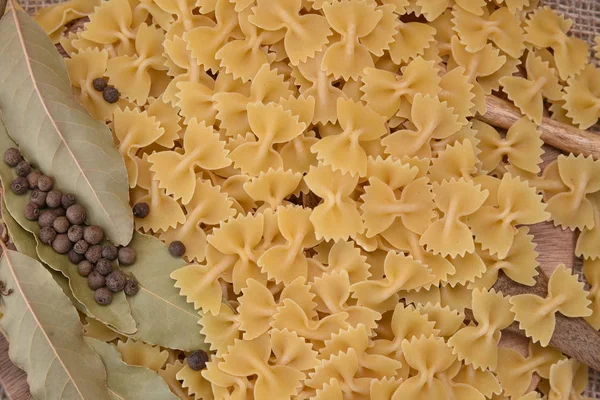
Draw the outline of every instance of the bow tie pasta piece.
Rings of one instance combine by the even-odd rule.
[[[104,44],[108,45],[111,44],[118,46],[120,54],[129,54],[134,53],[133,42],[136,37],[136,33],[133,26],[133,16],[131,4],[128,0],[110,0],[101,3],[90,16],[90,21],[85,25],[85,29],[81,33],[81,37],[92,42]]]
[[[369,394],[371,399],[391,399],[393,394],[401,384],[403,378],[394,377],[390,378],[385,378],[371,381],[370,392]],[[327,399],[334,399],[332,398],[324,398]],[[340,396],[340,400],[342,399]]]
[[[477,173],[477,165],[479,161],[476,154],[476,148],[470,139],[466,139],[462,142],[455,142],[454,145],[448,145],[445,150],[441,151],[436,158],[431,160],[431,165],[429,169],[429,177],[432,182],[440,183],[444,180],[448,181],[452,179],[458,179],[463,178],[467,180]]]
[[[325,165],[329,165],[335,170],[339,170],[343,173],[348,173],[364,177],[367,172],[367,155],[360,143],[376,140],[387,133],[386,118],[379,115],[369,107],[351,100],[339,98],[337,102],[337,111],[339,124],[343,130],[341,133],[324,137],[311,147],[311,152],[316,153],[318,158]]]
[[[373,237],[389,228],[396,218],[400,218],[404,226],[416,233],[421,234],[425,231],[435,216],[433,194],[427,178],[420,178],[410,183],[403,188],[399,200],[391,188],[374,176],[369,181],[369,185],[365,187],[365,194],[361,196],[363,203],[361,207],[364,222],[367,229],[367,237]]]
[[[447,259],[453,265],[455,272],[449,275],[444,283],[453,287],[457,285],[466,285],[474,282],[480,278],[486,270],[486,266],[479,254],[475,253],[467,253],[463,256],[459,255],[453,258]]]
[[[582,129],[586,129],[595,124],[600,117],[600,107],[597,105],[600,104],[600,69],[596,68],[591,64],[586,66],[580,74],[568,79],[568,83],[565,89],[566,93],[564,97],[565,102],[564,107],[567,117],[572,119],[574,123]]]
[[[498,206],[485,205],[468,217],[468,222],[477,242],[481,244],[483,250],[489,250],[491,254],[497,254],[501,259],[507,255],[512,246],[516,232],[516,225],[530,225],[542,222],[549,219],[550,214],[545,211],[546,206],[542,201],[542,196],[537,194],[534,188],[530,187],[526,181],[522,181],[517,177],[513,178],[508,172],[501,180],[497,193],[497,200]]]
[[[589,283],[589,295],[588,297],[591,302],[592,315],[586,318],[589,324],[598,330],[600,327],[600,259],[586,259],[583,263],[583,273],[587,282]]]
[[[421,303],[416,306],[417,310],[430,321],[433,321],[435,329],[439,331],[439,336],[445,337],[449,337],[455,334],[461,327],[465,319],[465,314],[457,310],[452,309],[448,306],[443,307],[438,303],[435,304],[431,303]]]
[[[576,75],[584,68],[588,60],[588,47],[586,42],[579,38],[567,35],[572,25],[572,21],[556,13],[547,6],[545,7],[536,9],[533,13],[530,13],[526,21],[525,34],[525,41],[539,48],[550,48],[553,50],[554,58],[560,77],[563,80]]]
[[[394,42],[394,37],[396,33],[396,28],[400,21],[398,19],[394,11],[394,5],[383,5],[379,6],[374,0],[366,0],[366,4],[371,4],[377,6],[377,9],[383,12],[382,18],[373,30],[367,35],[362,37],[360,41],[374,56],[381,57],[385,55],[385,51],[390,49],[390,47]]]
[[[354,246],[354,242],[350,241],[339,240],[333,244],[324,262],[327,265],[326,272],[331,273],[339,273],[346,272],[351,284],[357,283],[365,280],[372,275],[369,271],[370,266],[367,262],[367,257],[361,254],[360,249]]]
[[[418,290],[434,280],[434,277],[425,265],[409,256],[390,251],[386,257],[384,265],[385,277],[378,279],[371,279],[351,285],[352,297],[357,298],[357,304],[365,306],[381,313],[391,310],[398,301],[399,297],[398,292],[403,291]]]
[[[175,241],[180,241],[186,246],[186,258],[191,261],[200,262],[205,260],[207,242],[206,239],[206,234],[203,228],[207,225],[217,225],[222,222],[235,215],[235,211],[232,205],[232,201],[228,198],[227,194],[221,191],[219,186],[214,186],[208,181],[204,181],[198,177],[193,195],[188,203],[183,207],[186,211],[185,222],[174,229],[169,229],[160,235],[161,240],[167,243]]]
[[[209,312],[205,313],[201,312],[202,327],[200,332],[205,338],[206,343],[210,343],[210,349],[215,352],[216,356],[220,356],[227,352],[227,348],[234,344],[235,339],[241,339],[241,334],[239,316],[228,304],[224,304],[217,315],[214,315]]]
[[[304,174],[308,172],[312,166],[318,166],[318,161],[316,155],[311,152],[310,148],[320,140],[316,137],[313,131],[309,132],[306,132],[281,146],[279,152],[283,160],[283,168],[294,172]],[[303,187],[302,182],[299,188]]]
[[[477,211],[487,199],[489,192],[471,181],[467,181],[462,178],[458,180],[445,181],[440,184],[433,184],[434,201],[439,209],[443,213],[443,217],[430,225],[420,238],[419,244],[426,247],[429,251],[446,256],[456,257],[458,255],[464,256],[465,252],[474,253],[474,243],[471,230],[462,220]]]
[[[527,79],[514,76],[507,76],[500,79],[500,83],[508,97],[520,110],[524,114],[538,125],[542,124],[543,112],[543,98],[555,101],[561,100],[563,95],[562,89],[554,70],[550,67],[548,63],[535,56],[535,53],[529,52],[526,62],[527,74]]]
[[[445,102],[441,102],[437,97],[424,96],[417,94],[414,98],[411,111],[411,122],[415,125],[415,130],[399,130],[385,137],[381,142],[385,147],[385,153],[397,157],[408,156],[431,157],[431,150],[430,141],[437,139],[443,139],[457,132],[461,129],[461,124],[457,121],[457,117]]]
[[[270,168],[277,169],[283,167],[283,161],[280,154],[275,151],[273,145],[288,142],[305,132],[306,125],[298,120],[298,116],[293,116],[292,113],[275,104],[252,103],[247,106],[248,120],[252,133],[257,137],[257,141],[244,143],[231,152],[229,156],[236,168],[240,168],[242,172],[256,177],[262,172],[267,172]]]
[[[35,20],[52,39],[55,45],[62,34],[64,27],[72,21],[89,15],[93,13],[94,8],[100,5],[100,1],[96,0],[72,0],[57,4],[39,9],[34,16]]]
[[[580,233],[578,237],[575,252],[576,256],[585,258],[586,259],[600,259],[600,246],[596,246],[600,241],[600,194],[594,194],[591,200],[593,208],[594,221],[593,228],[584,228]]]
[[[419,16],[424,16],[427,21],[431,22],[437,19],[451,4],[451,0],[411,0],[411,4],[408,8],[409,13],[412,12]]]
[[[219,61],[216,57],[216,53],[224,46],[232,36],[236,37],[239,36],[239,20],[233,4],[226,0],[218,0],[215,11],[215,15],[216,23],[212,26],[199,26],[192,29],[183,34],[183,37],[187,43],[187,47],[191,52],[192,55],[203,68],[207,71],[217,72],[219,69]]]
[[[559,312],[567,317],[586,317],[592,315],[592,310],[588,307],[591,303],[587,298],[588,292],[584,290],[584,283],[578,281],[577,276],[572,274],[564,265],[559,265],[550,278],[548,285],[548,295],[544,298],[531,294],[524,294],[511,297],[510,302],[512,306],[511,311],[515,312],[515,319],[519,322],[519,326],[534,342],[538,342],[543,346],[548,346],[554,331],[556,320],[555,314]]]
[[[244,378],[248,378],[253,375],[258,375],[253,390],[255,398],[262,399],[272,398],[279,399],[290,398],[301,386],[301,380],[305,379],[305,374],[298,369],[285,365],[278,364],[272,365],[270,360],[273,349],[273,343],[269,335],[265,334],[253,340],[236,340],[234,345],[228,348],[228,352],[222,356],[224,361],[217,364],[220,370],[231,375]],[[298,342],[287,344],[293,346]],[[301,338],[296,338],[302,342]]]
[[[468,364],[472,364],[474,368],[496,370],[498,359],[497,349],[501,334],[501,330],[508,327],[514,321],[514,315],[510,310],[511,305],[508,301],[508,297],[503,297],[501,293],[496,293],[493,289],[489,291],[476,289],[472,292],[473,300],[473,317],[478,324],[462,328],[448,340],[448,344],[453,348],[453,353],[458,355],[458,358]]]
[[[471,365],[463,365],[453,380],[456,383],[463,383],[473,387],[476,389],[487,398],[495,398],[494,394],[498,395],[502,392],[502,388],[497,378],[491,371],[487,371],[476,369]]]
[[[292,65],[297,65],[301,62],[305,62],[309,58],[314,57],[315,53],[323,49],[332,33],[328,21],[324,16],[316,14],[300,14],[301,8],[301,0],[257,0],[257,6],[252,8],[253,14],[249,17],[249,21],[260,28],[269,31],[285,30],[284,44],[285,50]]]
[[[179,107],[170,104],[164,101],[163,95],[157,98],[152,97],[148,99],[148,106],[146,107],[146,111],[149,117],[154,117],[165,131],[163,135],[157,139],[155,143],[163,147],[170,149],[175,147],[175,141],[180,139],[183,135],[180,123],[181,121],[181,117],[179,117]]]
[[[594,208],[590,198],[592,194],[600,191],[600,161],[593,160],[591,156],[586,158],[581,155],[576,157],[571,154],[567,157],[560,155],[557,160],[558,168],[561,179],[568,189],[551,197],[547,202],[548,208],[555,225],[573,230],[586,228],[590,229],[595,227],[594,220]]]
[[[484,12],[482,16],[477,16],[456,6],[453,11],[454,19],[454,30],[458,35],[462,43],[466,45],[466,50],[470,52],[476,52],[482,50],[489,41],[493,42],[497,47],[514,58],[519,58],[523,52],[525,48],[522,37],[523,32],[518,19],[506,8],[499,8],[490,14]]]
[[[377,178],[389,187],[390,189],[395,190],[402,188],[416,179],[419,172],[418,168],[389,156],[384,159],[380,155],[375,158],[369,155],[367,166],[367,178]]]
[[[457,67],[443,75],[440,82],[441,91],[439,92],[438,96],[441,101],[446,102],[453,111],[459,117],[459,121],[463,126],[468,124],[467,118],[473,116],[472,110],[475,105],[473,101],[475,97],[474,89],[474,85],[469,82],[470,78],[463,67]]]
[[[317,352],[312,349],[312,344],[305,341],[305,339],[297,335],[297,333],[284,330],[274,329],[270,332],[272,351],[277,364],[286,366],[297,369],[304,372],[314,368],[320,363],[317,359]]]
[[[245,191],[251,196],[254,201],[264,203],[264,205],[274,209],[285,203],[288,203],[283,200],[295,192],[302,179],[302,173],[295,173],[290,170],[276,169],[270,169],[266,172],[261,172],[257,177],[253,177],[243,186]]]
[[[196,167],[208,170],[215,170],[229,166],[232,162],[227,158],[228,152],[224,147],[225,143],[219,139],[219,135],[213,130],[212,126],[206,126],[204,122],[200,123],[193,119],[187,126],[184,137],[183,146],[183,155],[176,151],[168,151],[152,154],[148,159],[152,165],[151,169],[155,174],[156,179],[160,182],[160,187],[165,189],[170,194],[179,199],[185,204],[189,203],[193,196],[196,185]]]
[[[482,163],[482,169],[485,171],[492,171],[502,162],[502,158],[506,156],[509,162],[516,167],[529,172],[537,174],[540,170],[539,164],[543,161],[541,157],[543,153],[541,135],[535,124],[524,117],[511,126],[504,138],[491,126],[477,120],[473,121],[473,126],[477,132],[477,137],[480,141],[478,146],[481,151],[479,158]]]
[[[561,360],[550,368],[550,376],[549,380],[550,390],[548,394],[548,400],[570,399],[583,398],[582,395],[586,388],[588,383],[588,367],[584,364],[579,363],[575,358]]]
[[[156,372],[161,369],[166,362],[169,355],[166,350],[161,350],[159,346],[154,346],[128,338],[126,341],[117,341],[116,347],[121,355],[123,362],[124,362],[130,365],[142,366],[147,368]]]
[[[226,373],[217,366],[222,362],[222,358],[213,357],[213,361],[206,363],[206,369],[201,371],[194,371],[188,367],[183,369],[178,373],[177,377],[183,381],[183,386],[188,388],[189,393],[194,395],[194,398],[224,398],[231,397],[237,399],[243,399],[252,398],[256,380],[255,377],[241,377]],[[206,393],[202,390],[196,389],[203,389],[206,383],[209,391]]]
[[[404,68],[401,75],[386,71],[373,68],[367,68],[362,77],[363,85],[361,90],[364,94],[362,100],[379,114],[390,118],[395,115],[404,103],[412,104],[417,94],[436,96],[440,90],[439,84],[441,79],[438,75],[438,69],[433,62],[427,61],[420,57],[417,57]]]
[[[313,209],[310,219],[314,226],[317,239],[334,240],[345,240],[349,237],[364,232],[364,226],[355,202],[350,196],[355,189],[358,182],[358,176],[353,177],[349,174],[344,174],[339,171],[334,171],[328,166],[321,165],[311,168],[304,178],[305,182],[313,193],[323,199],[322,203]]]
[[[389,53],[392,60],[396,65],[401,65],[419,56],[423,56],[425,52],[435,41],[434,36],[436,32],[435,28],[427,24],[416,22],[404,22],[400,21],[397,26],[393,41],[390,46]]]
[[[410,0],[382,0],[381,3],[385,5],[390,5],[394,6],[394,13],[395,13],[400,16],[406,14],[407,12],[407,8],[410,4]]]
[[[73,52],[70,57],[65,59],[65,62],[73,90],[80,102],[89,113],[96,119],[103,121],[110,120],[114,111],[118,106],[117,102],[112,104],[105,101],[102,96],[102,92],[95,90],[92,85],[93,80],[104,75],[105,75],[109,56],[107,50],[89,49]]]

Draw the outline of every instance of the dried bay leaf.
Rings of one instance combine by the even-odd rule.
[[[134,296],[128,298],[131,306],[133,315],[137,323],[138,331],[131,337],[148,343],[174,349],[189,351],[200,349],[208,349],[208,345],[204,341],[204,337],[200,333],[199,321],[200,317],[191,304],[188,304],[175,287],[170,275],[175,270],[185,265],[185,260],[170,255],[164,243],[153,237],[135,232],[131,244],[137,250],[137,261],[131,266],[122,268],[125,273],[134,275],[140,284],[140,291]]]
[[[10,343],[9,354],[12,361],[27,373],[27,380],[32,394],[39,399],[74,399],[105,400],[110,399],[106,384],[106,371],[98,355],[84,342],[81,325],[76,310],[50,275],[39,262],[30,257],[15,251],[5,249],[0,264],[0,280],[6,283],[6,287],[13,290],[12,294],[2,297],[4,317],[0,320],[0,325],[6,333]]]
[[[26,159],[39,167],[41,171],[54,177],[61,190],[74,193],[80,203],[86,207],[89,222],[101,226],[114,244],[126,245],[131,240],[133,229],[133,218],[130,206],[127,174],[122,156],[114,147],[112,136],[108,128],[103,122],[95,120],[86,112],[73,95],[63,59],[41,27],[24,12],[15,10],[15,1],[11,0],[12,8],[0,21],[0,81],[2,85],[0,92],[0,107],[5,124],[12,139],[18,144]]]
[[[108,379],[108,389],[110,394],[113,399],[134,400],[138,399],[143,400],[177,400],[178,398],[172,394],[166,382],[155,372],[145,367],[133,366],[128,365],[123,362],[120,354],[114,346],[93,338],[86,337],[85,340],[100,356],[106,368]]]
[[[77,267],[71,263],[66,256],[55,253],[51,247],[38,242],[35,235],[39,230],[37,222],[27,220],[24,216],[23,209],[28,200],[28,195],[16,196],[9,188],[10,183],[16,176],[16,172],[3,162],[0,162],[0,177],[6,190],[4,192],[4,201],[8,212],[16,221],[19,225],[32,234],[33,238],[36,242],[36,251],[39,259],[53,269],[60,272],[69,279],[70,290],[75,298],[85,306],[85,313],[113,327],[122,333],[129,334],[136,332],[136,325],[131,313],[131,309],[123,292],[118,293],[113,296],[113,302],[108,306],[99,306],[94,299],[94,292],[87,285],[87,278],[81,276],[77,271]],[[15,143],[9,138],[3,125],[0,122],[0,154],[4,154],[5,150],[10,147],[14,147]]]

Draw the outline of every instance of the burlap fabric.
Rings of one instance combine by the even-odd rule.
[[[541,0],[542,5],[548,5],[564,14],[566,16],[574,21],[573,27],[571,31],[573,34],[583,39],[592,44],[596,36],[600,34],[600,0]],[[596,399],[600,399],[600,372],[594,371],[590,371],[589,383],[586,395]],[[21,4],[29,13],[33,13],[38,9],[48,5],[60,2],[64,0],[19,0]]]

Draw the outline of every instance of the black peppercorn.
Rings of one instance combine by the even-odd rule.
[[[89,247],[85,254],[85,256],[87,260],[94,264],[98,262],[102,257],[102,246],[98,245],[94,245]]]
[[[120,92],[114,87],[110,86],[106,86],[102,92],[103,97],[105,101],[111,104],[115,103],[119,100],[120,96]]]
[[[38,219],[40,214],[40,212],[39,208],[36,204],[29,202],[31,203],[27,203],[24,207],[24,216],[30,221],[34,221]]]
[[[209,356],[205,351],[201,350],[197,350],[188,355],[186,359],[189,367],[195,371],[199,371],[206,368],[206,364],[209,360]]]
[[[85,221],[86,217],[86,212],[83,206],[79,204],[75,204],[67,208],[66,212],[66,216],[70,223],[74,225],[80,225]]]
[[[93,264],[86,260],[81,260],[83,261],[79,262],[77,267],[78,269],[78,273],[82,276],[87,277],[92,272],[94,268]]]
[[[74,251],[74,249],[70,249],[68,253],[68,258],[71,263],[76,265],[85,260],[85,256]]]
[[[84,229],[84,239],[89,243],[93,245],[98,244],[104,239],[104,234],[103,229],[98,226],[93,225],[91,226],[86,226]]]
[[[27,181],[28,179],[30,189],[35,189],[39,188],[37,183],[39,178],[42,174],[38,171],[35,170],[30,172],[27,176]]]
[[[38,206],[39,207],[44,207],[46,204],[46,197],[47,193],[43,192],[38,189],[34,189],[30,194],[30,202]]]
[[[52,178],[48,176],[42,175],[38,178],[38,182],[37,184],[39,189],[45,192],[49,192],[53,187],[54,182]]]
[[[93,290],[97,289],[104,286],[105,284],[105,277],[93,269],[87,276],[88,280],[88,287]]]
[[[47,193],[46,202],[47,206],[51,208],[56,208],[60,206],[61,206],[61,204],[62,192],[56,189],[53,189]]]
[[[107,288],[103,287],[95,290],[94,297],[97,304],[104,306],[109,305],[112,301],[112,292]]]
[[[29,190],[29,185],[27,179],[23,177],[17,177],[12,181],[11,185],[11,189],[15,194],[20,195],[21,195],[25,193]]]
[[[30,165],[27,161],[23,160],[16,165],[15,170],[18,176],[25,177],[27,177],[30,172],[31,172],[31,167]]]
[[[135,279],[129,278],[128,278],[126,282],[124,287],[124,291],[127,296],[132,296],[138,293],[139,289],[139,284]]]
[[[111,273],[113,270],[111,262],[107,259],[101,258],[101,259],[97,261],[95,268],[96,271],[105,276]]]
[[[15,148],[10,148],[5,151],[4,155],[4,159],[5,163],[11,167],[15,167],[19,162],[23,160],[23,158],[19,150]]]
[[[40,213],[38,220],[38,223],[40,227],[52,227],[53,225],[54,220],[57,218],[56,213],[52,210],[45,210]]]
[[[73,248],[76,253],[80,254],[85,255],[89,248],[89,245],[85,240],[81,239],[74,244]]]
[[[70,225],[66,217],[64,216],[59,216],[54,220],[53,225],[54,229],[59,233],[65,233],[69,230]]]
[[[104,245],[102,251],[102,257],[112,261],[116,260],[118,256],[118,251],[117,247],[111,244],[107,244],[109,245]]]
[[[139,218],[144,218],[149,214],[150,210],[149,206],[148,204],[144,202],[139,202],[141,203],[136,203],[133,208],[133,213],[134,217]]]
[[[99,78],[95,78],[92,82],[93,88],[97,91],[103,91],[107,86],[107,82],[104,78],[100,77]]]
[[[186,251],[186,248],[184,244],[180,241],[175,241],[171,242],[168,248],[169,251],[172,256],[176,257],[180,257],[184,255]]]
[[[54,251],[60,254],[64,254],[68,253],[71,249],[73,245],[73,243],[69,240],[67,235],[65,234],[57,234],[55,238],[52,242],[52,247]]]
[[[130,247],[121,247],[118,251],[118,257],[119,263],[126,266],[135,263],[137,256],[136,250]]]
[[[56,232],[52,227],[48,226],[46,227],[42,227],[39,232],[38,237],[43,244],[50,245],[58,234]]]
[[[106,276],[106,287],[113,292],[118,292],[124,289],[127,279],[124,273],[118,270],[114,270],[110,274]]]
[[[69,240],[75,243],[82,239],[83,239],[83,230],[84,230],[83,226],[79,225],[73,225],[68,229],[67,233]]]
[[[62,195],[61,200],[61,205],[66,209],[71,206],[74,205],[76,200],[74,194],[68,193],[66,193]]]

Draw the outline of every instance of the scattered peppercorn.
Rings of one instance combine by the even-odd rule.
[[[47,227],[42,227],[38,233],[38,237],[43,244],[49,245],[51,244],[57,235],[56,231],[50,226],[45,226]]]
[[[27,176],[27,181],[28,179],[30,189],[37,189],[38,187],[38,183],[37,183],[40,176],[42,175],[40,171],[35,170],[30,172]]]
[[[78,253],[79,254],[85,255],[89,248],[89,245],[85,240],[81,239],[75,243],[73,247],[74,251]]]
[[[105,277],[93,269],[87,276],[88,280],[88,287],[93,290],[95,290],[101,287],[105,286]]]
[[[126,282],[124,287],[124,291],[127,296],[133,296],[138,293],[139,289],[139,283],[134,279],[128,278]]]
[[[141,203],[136,203],[133,208],[133,213],[134,217],[139,218],[144,218],[149,214],[150,210],[149,206],[148,204],[144,202],[139,202]]]
[[[4,159],[5,163],[11,167],[15,167],[19,162],[23,160],[23,158],[19,150],[15,148],[10,148],[5,151],[4,155]]]
[[[68,253],[68,258],[71,263],[76,265],[85,260],[85,256],[74,251],[74,249],[70,249]]]
[[[195,371],[199,371],[206,368],[206,364],[209,360],[209,356],[204,350],[198,350],[193,352],[187,356],[187,361],[188,365],[191,369]]]
[[[79,204],[75,204],[67,208],[66,212],[66,216],[70,223],[74,225],[79,225],[85,222],[86,216],[86,212],[84,208]]]
[[[106,259],[102,258],[97,261],[95,269],[101,274],[105,276],[109,274],[113,271],[113,268],[111,262]]]
[[[121,247],[118,251],[118,257],[119,263],[126,266],[135,263],[137,256],[136,250],[130,247]]]
[[[111,291],[107,288],[106,287],[102,287],[95,290],[94,297],[96,302],[100,305],[104,306],[109,305],[112,301],[112,295]]]
[[[40,213],[38,220],[38,223],[40,227],[52,227],[54,221],[57,217],[56,213],[52,210],[45,210]]]
[[[169,251],[172,256],[176,257],[180,257],[184,255],[186,251],[186,248],[184,244],[180,241],[175,241],[171,242],[168,248]]]
[[[66,215],[66,211],[63,207],[59,207],[52,210],[54,211],[57,217],[64,216]]]
[[[53,223],[53,226],[57,233],[66,233],[71,225],[65,216],[60,216],[55,219]]]
[[[98,245],[92,245],[94,246],[90,246],[85,254],[86,259],[92,263],[94,264],[98,262],[102,257],[102,246]]]
[[[15,194],[20,195],[21,195],[25,193],[29,190],[29,185],[27,179],[23,177],[17,177],[12,181],[11,185],[11,189]]]
[[[64,234],[57,234],[55,238],[52,242],[52,247],[54,251],[60,254],[64,254],[68,253],[71,249],[73,245],[73,243],[69,240],[67,235],[63,233]]]
[[[102,257],[112,261],[116,260],[118,256],[118,251],[117,247],[111,244],[107,244],[109,245],[104,245],[102,251]]]
[[[54,190],[50,190],[47,194],[46,201],[47,206],[51,208],[56,208],[60,206],[61,204],[62,192],[56,189],[52,189]]]
[[[107,81],[102,77],[98,77],[100,78],[95,78],[92,82],[92,84],[95,90],[100,92],[104,90],[107,86]]]
[[[61,205],[66,209],[71,206],[74,205],[76,200],[74,194],[70,193],[66,193],[62,195],[61,200]]]
[[[46,199],[47,193],[43,192],[38,189],[35,189],[31,191],[29,198],[30,198],[30,202],[38,206],[39,207],[44,207],[46,204]]]
[[[31,172],[31,167],[30,165],[27,161],[23,160],[16,165],[15,170],[18,176],[25,177],[27,177],[30,172]]]
[[[53,188],[54,182],[52,178],[48,176],[44,175],[41,175],[38,179],[38,188],[43,191],[45,192],[49,192]]]
[[[102,93],[104,100],[109,103],[112,104],[116,103],[119,99],[120,97],[120,93],[115,87],[111,86],[107,86],[103,89]]]
[[[86,226],[84,229],[84,240],[93,245],[98,244],[104,239],[104,234],[103,229],[98,226],[92,225],[90,226]]]
[[[77,267],[78,269],[78,273],[82,276],[87,277],[92,272],[94,268],[93,264],[86,260],[82,260],[82,261],[78,263]]]
[[[36,204],[29,202],[31,203],[27,203],[24,207],[24,215],[28,221],[34,221],[39,218],[40,212],[39,208]]]
[[[114,270],[110,274],[106,276],[106,287],[113,292],[118,292],[124,289],[127,279],[124,273],[119,270]]]
[[[79,225],[70,225],[72,226],[68,229],[67,234],[69,238],[69,240],[75,243],[82,239],[83,239],[83,230],[84,230],[83,226]]]

